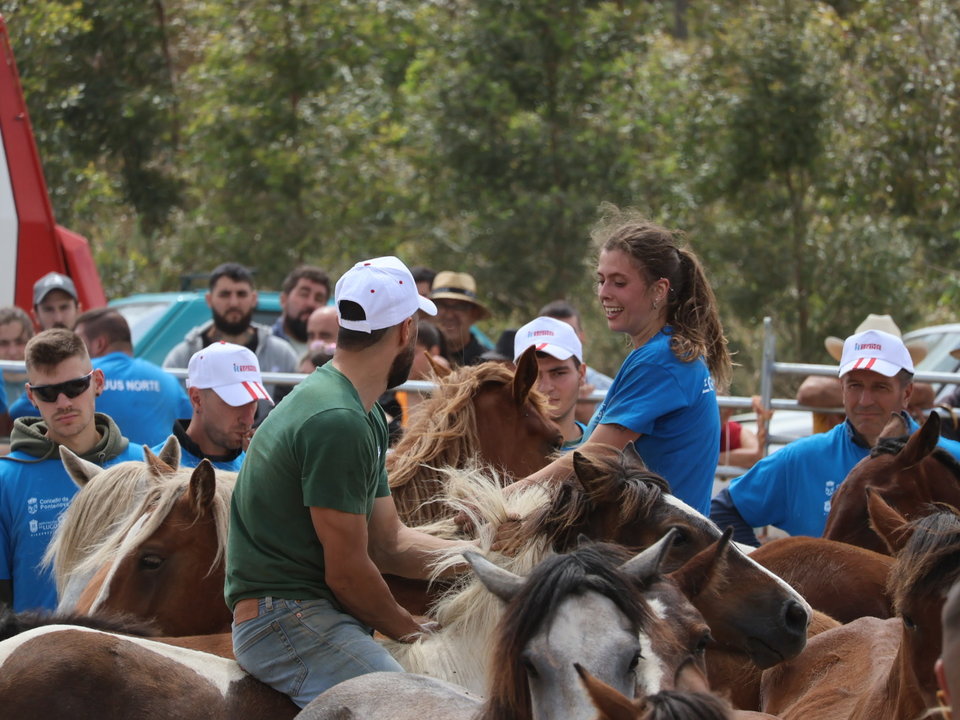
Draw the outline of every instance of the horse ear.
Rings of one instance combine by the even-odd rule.
[[[194,469],[189,482],[189,489],[190,499],[197,511],[198,516],[206,514],[212,510],[216,487],[216,480],[215,469],[208,459],[204,458]]]
[[[453,372],[451,368],[437,362],[432,354],[425,350],[422,352],[426,357],[431,367],[434,374],[440,379],[447,377]]]
[[[180,460],[180,446],[175,436],[170,435],[158,455],[154,453],[147,445],[143,445],[144,455],[144,460],[147,465],[149,475],[154,479],[159,479],[173,474],[179,466]]]
[[[621,565],[619,569],[642,583],[660,574],[662,564],[676,537],[679,533],[676,528],[671,528],[659,541]]]
[[[690,598],[696,597],[708,586],[715,575],[729,545],[733,532],[733,527],[728,527],[720,538],[684,563],[681,567],[669,575],[677,583],[684,595]]]
[[[630,441],[625,446],[623,450],[623,456],[627,462],[639,464],[642,470],[646,470],[647,466],[637,450],[634,441]]]
[[[509,602],[522,588],[525,583],[525,579],[506,570],[494,564],[478,553],[466,550],[463,555],[485,587],[492,593],[505,602]]]
[[[922,461],[926,457],[936,448],[940,435],[940,418],[938,413],[931,413],[921,427],[911,435],[908,441],[897,455],[897,463],[905,468],[911,467]]]
[[[179,468],[181,460],[181,449],[180,444],[175,435],[169,435],[157,457],[174,471]]]
[[[599,713],[598,720],[635,720],[641,716],[640,711],[644,708],[643,701],[634,701],[629,699],[617,690],[596,678],[578,663],[573,663],[583,685]]]
[[[514,402],[518,407],[524,404],[537,381],[539,373],[539,368],[536,356],[536,346],[529,346],[521,355],[517,362],[516,368],[512,385]]]
[[[913,532],[907,520],[899,512],[886,502],[878,490],[872,487],[866,487],[869,524],[887,546],[892,555],[896,555],[906,544]]]
[[[573,454],[573,465],[574,475],[585,491],[589,492],[592,488],[596,487],[605,476],[604,472],[594,464],[580,451],[574,449]]]
[[[909,434],[909,428],[904,418],[900,413],[894,412],[889,419],[877,439],[884,439],[904,437]]]
[[[68,448],[60,444],[59,448],[61,460],[65,468],[73,481],[79,488],[83,488],[93,477],[102,471],[101,467],[91,462],[84,460]]]

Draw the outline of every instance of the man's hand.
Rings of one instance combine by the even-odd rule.
[[[426,637],[437,633],[441,628],[440,624],[436,621],[421,617],[416,618],[420,628],[416,631],[396,639],[402,643],[414,643]]]

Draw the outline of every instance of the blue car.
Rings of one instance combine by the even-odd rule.
[[[212,316],[203,291],[185,291],[138,294],[110,301],[109,305],[123,314],[130,326],[135,355],[160,366],[172,348],[182,341],[190,330],[209,321]],[[258,291],[258,304],[254,314],[254,322],[270,326],[281,313],[279,293],[271,291]]]

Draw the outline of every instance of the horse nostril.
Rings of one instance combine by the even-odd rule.
[[[787,604],[785,610],[785,623],[787,628],[796,633],[805,635],[810,618],[806,609],[798,602],[794,600],[790,600]]]

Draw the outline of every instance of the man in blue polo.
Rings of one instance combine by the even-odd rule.
[[[226,342],[217,342],[195,353],[189,360],[187,383],[192,412],[189,419],[177,420],[172,427],[172,432],[181,444],[181,467],[196,467],[205,457],[217,468],[238,472],[242,464],[246,448],[253,434],[253,426],[259,400],[274,404],[263,385],[257,356],[246,347]],[[153,449],[158,455],[164,443],[160,443]]]
[[[25,349],[25,361],[28,378],[26,390],[31,400],[39,409],[40,417],[20,418],[14,423],[10,454],[0,458],[0,604],[11,604],[15,611],[56,608],[56,587],[49,572],[38,567],[63,511],[67,508],[77,489],[61,462],[60,446],[67,447],[82,458],[105,467],[122,461],[143,459],[143,447],[129,443],[111,418],[95,411],[95,398],[104,390],[103,372],[93,367],[83,341],[71,330],[58,328],[41,332],[28,342]]]
[[[720,527],[734,526],[736,541],[754,545],[759,544],[751,528],[772,525],[794,535],[821,537],[830,507],[831,497],[855,464],[868,455],[893,413],[900,413],[912,432],[918,427],[906,411],[913,388],[914,366],[908,350],[899,337],[879,330],[868,330],[848,337],[844,342],[839,371],[846,420],[829,431],[798,440],[762,460],[714,497],[711,506],[711,517]],[[939,444],[960,459],[960,444],[941,437]]]

